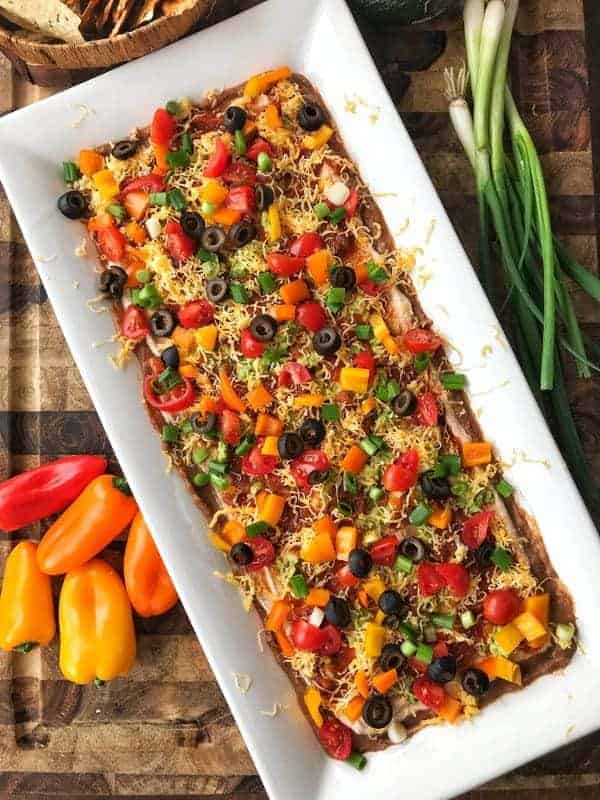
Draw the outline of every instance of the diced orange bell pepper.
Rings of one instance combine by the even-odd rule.
[[[92,175],[92,180],[95,187],[99,192],[104,200],[111,200],[119,194],[119,187],[111,171],[107,169],[101,169],[100,171],[96,172]]]
[[[328,534],[318,534],[309,542],[302,546],[300,553],[301,559],[310,563],[322,563],[335,560],[336,556],[335,550],[331,538]]]
[[[324,403],[325,399],[323,394],[316,393],[308,394],[299,395],[294,398],[294,408],[321,407]]]
[[[274,103],[270,103],[265,110],[265,120],[266,124],[271,130],[276,130],[282,127],[282,123],[278,107]]]
[[[355,722],[360,718],[365,703],[365,699],[359,695],[353,698],[345,707],[343,712],[346,717],[353,722]]]
[[[323,718],[320,712],[320,707],[322,703],[322,699],[320,691],[314,687],[310,687],[306,691],[303,699],[311,718],[317,727],[320,728],[323,724]]]
[[[365,393],[368,389],[370,377],[370,370],[365,368],[349,367],[344,367],[340,370],[339,383],[343,390],[359,393]]]
[[[330,255],[327,249],[318,250],[306,258],[306,264],[308,273],[312,279],[316,286],[321,286],[328,282],[329,278]]]
[[[271,70],[252,77],[246,82],[244,90],[244,96],[250,99],[254,99],[267,90],[271,86],[278,82],[291,76],[291,71],[289,67],[286,66]]]
[[[499,678],[520,685],[521,683],[521,673],[519,665],[502,656],[490,656],[475,663],[476,667],[484,671],[488,676],[492,680]]]
[[[278,441],[279,436],[275,435],[267,435],[264,440],[261,450],[261,453],[264,455],[279,458]]]
[[[385,640],[385,628],[382,626],[375,623],[368,623],[366,628],[365,639],[365,652],[368,657],[373,658],[377,658],[380,656]]]
[[[386,616],[383,611],[379,609],[376,614],[374,619],[375,623],[379,624],[383,624],[384,620]]]
[[[324,146],[332,138],[334,131],[329,125],[322,125],[319,129],[312,134],[305,136],[302,141],[302,145],[303,149],[312,150],[317,150]]]
[[[361,262],[353,266],[355,273],[357,282],[359,285],[369,280],[369,273],[368,269],[367,262]]]
[[[287,620],[291,610],[291,606],[290,603],[283,600],[277,600],[272,606],[266,619],[265,626],[265,630],[273,632],[280,631]]]
[[[353,445],[348,451],[344,457],[341,466],[343,471],[358,475],[368,461],[368,455],[362,448],[357,445]]]
[[[304,599],[304,603],[310,606],[315,606],[323,608],[327,605],[331,595],[330,591],[322,588],[314,588],[309,591],[309,594]]]
[[[507,655],[513,652],[520,644],[524,637],[523,633],[512,623],[510,623],[497,630],[494,636],[494,640],[496,643]]]
[[[223,369],[219,371],[220,390],[224,402],[230,409],[242,413],[246,408],[246,404],[239,396],[235,390],[228,375]]]
[[[147,235],[145,229],[135,221],[131,221],[125,226],[124,231],[128,239],[136,244],[144,244],[147,240]]]
[[[205,415],[209,413],[214,413],[218,407],[216,398],[206,395],[202,395],[199,401],[199,411]]]
[[[550,595],[546,593],[527,598],[523,604],[523,611],[532,613],[544,627],[547,630],[545,634],[537,639],[529,641],[530,648],[538,649],[544,647],[548,642],[551,636],[547,633],[549,618]]]
[[[487,442],[464,442],[462,446],[462,458],[463,466],[470,467],[489,464],[491,462],[492,454],[491,444]]]
[[[254,410],[257,411],[269,405],[274,399],[268,390],[261,384],[260,384],[249,392],[246,398],[250,407]]]
[[[263,498],[259,512],[258,519],[267,523],[272,527],[276,527],[280,520],[284,510],[286,502],[285,497],[275,494],[267,493],[266,497]]]
[[[313,529],[317,535],[318,534],[327,533],[333,540],[335,537],[338,529],[337,526],[330,515],[326,515],[318,519],[313,524]]]
[[[196,348],[196,341],[195,334],[193,329],[187,329],[180,326],[177,326],[172,333],[171,337],[181,353],[184,357]]]
[[[342,526],[337,532],[335,539],[335,547],[338,560],[348,561],[349,553],[357,547],[357,537],[358,535],[356,527],[352,526]]]
[[[452,510],[448,507],[445,508],[435,509],[428,520],[428,524],[439,529],[447,529],[452,521]]]
[[[369,607],[369,597],[364,589],[360,588],[357,593],[358,599],[361,606],[366,609]]]
[[[364,670],[359,670],[356,674],[355,680],[355,684],[357,689],[359,693],[364,699],[368,698],[370,693],[369,686],[369,682],[367,674]]]
[[[209,180],[200,188],[199,193],[202,200],[213,205],[218,206],[222,205],[225,201],[228,195],[228,189],[217,181]]]
[[[276,304],[271,307],[271,314],[278,322],[282,322],[294,320],[296,315],[296,306],[292,304]]]
[[[284,426],[282,422],[278,418],[262,412],[258,414],[256,421],[254,433],[258,436],[278,436],[283,432]]]
[[[296,305],[305,300],[310,296],[310,292],[306,283],[303,279],[297,279],[281,286],[279,292],[284,304]]]
[[[231,546],[243,540],[246,536],[245,528],[243,524],[237,520],[228,520],[223,527],[221,532],[223,537]]]
[[[83,175],[92,176],[93,174],[102,170],[104,166],[104,158],[101,154],[94,150],[87,149],[83,149],[79,151],[77,159],[77,164],[80,171]]]
[[[255,135],[256,135],[258,129],[255,123],[251,120],[247,119],[242,130],[243,133],[246,140],[247,141]]]
[[[438,712],[438,715],[447,722],[454,723],[460,715],[462,708],[461,703],[457,700],[449,695],[447,695],[442,706]]]
[[[214,547],[224,553],[228,554],[231,548],[229,543],[222,537],[216,533],[212,533],[209,535],[209,539]]]
[[[114,221],[111,215],[107,213],[101,213],[90,218],[87,223],[88,232],[97,232],[107,228],[112,228]]]
[[[122,263],[122,265],[127,274],[126,288],[132,288],[140,285],[137,276],[137,272],[145,268],[144,262],[138,257],[136,249],[126,245]]]
[[[374,397],[370,397],[363,401],[361,405],[361,411],[364,415],[368,415],[377,408],[377,402]]]
[[[182,377],[186,377],[192,379],[196,379],[198,372],[196,367],[190,364],[185,364],[180,367],[178,371]]]
[[[295,654],[295,650],[292,644],[285,634],[281,630],[274,633],[277,643],[282,654],[286,658],[290,658]]]
[[[217,343],[218,335],[218,329],[216,325],[210,324],[197,329],[196,334],[196,340],[199,346],[208,351],[214,351]]]
[[[390,690],[398,681],[398,674],[396,669],[392,669],[385,672],[375,675],[372,680],[372,685],[379,693],[384,694]]]
[[[152,143],[152,147],[156,164],[155,172],[160,175],[166,175],[170,168],[167,159],[169,149],[168,145],[164,145],[155,143]]]
[[[242,217],[242,213],[234,209],[226,208],[220,208],[215,211],[211,218],[214,223],[228,227],[229,227],[239,222]]]

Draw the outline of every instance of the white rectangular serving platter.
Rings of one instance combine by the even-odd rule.
[[[600,540],[465,254],[392,103],[343,0],[273,0],[142,59],[0,119],[0,176],[66,338],[103,424],[176,585],[182,601],[272,800],[372,800],[449,798],[600,727],[598,668],[600,661]],[[507,470],[522,505],[536,517],[553,563],[575,598],[581,647],[567,671],[540,679],[527,689],[504,697],[467,724],[430,727],[404,744],[370,756],[368,767],[361,773],[326,758],[299,708],[292,687],[268,650],[262,655],[257,642],[258,618],[243,611],[237,591],[213,574],[226,569],[225,558],[207,542],[207,526],[177,474],[167,474],[158,436],[153,433],[142,403],[137,364],[131,363],[122,374],[113,370],[104,349],[91,346],[114,334],[111,315],[92,313],[84,301],[96,295],[93,255],[83,260],[73,254],[82,237],[82,226],[67,221],[56,211],[56,199],[64,190],[58,166],[82,148],[121,138],[132,128],[146,125],[156,107],[177,96],[200,97],[206,89],[233,86],[255,73],[283,63],[304,74],[319,88],[361,173],[379,202],[399,245],[422,248],[415,276],[423,307],[455,349],[454,356],[469,377],[469,389],[482,426],[502,461],[515,464]],[[235,672],[252,675],[252,688],[243,696],[236,687]],[[276,702],[285,708],[274,717],[265,715]],[[493,348],[488,358],[481,356],[485,344]]]

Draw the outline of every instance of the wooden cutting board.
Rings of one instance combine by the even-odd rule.
[[[227,797],[237,800],[266,797],[249,756],[181,607],[159,619],[137,622],[140,658],[130,676],[101,688],[73,686],[61,679],[54,647],[24,655],[0,655],[0,799],[95,798]],[[583,262],[598,268],[597,237],[600,219],[594,205],[594,154],[598,187],[600,183],[600,11],[596,1],[566,0],[523,0],[512,62],[515,94],[541,151],[553,203],[557,230]],[[75,367],[5,198],[0,189],[0,478],[64,454],[86,452],[111,454],[111,449]],[[448,123],[443,92],[443,69],[464,58],[460,20],[445,20],[408,31],[377,31],[361,25],[387,84],[469,253],[475,258],[477,222],[473,182],[464,157]],[[468,795],[472,798],[583,800],[600,797],[600,733],[569,746],[565,731],[565,748]],[[595,477],[600,482],[600,382],[579,381],[570,375],[569,388]],[[43,91],[18,82],[5,62],[0,63],[0,113],[39,99]],[[600,312],[590,300],[575,292],[578,308],[588,333],[600,338]],[[41,534],[37,526],[11,537],[0,532],[0,565],[15,540]],[[255,2],[220,2],[218,15],[224,17]],[[119,564],[124,544],[118,541],[106,553],[111,562]]]

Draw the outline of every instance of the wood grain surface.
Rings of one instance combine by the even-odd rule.
[[[131,675],[100,689],[70,685],[60,677],[54,647],[24,655],[0,655],[0,798],[13,800],[188,797],[262,800],[266,795],[233,720],[180,606],[162,618],[136,621],[139,634],[139,659]],[[595,200],[600,184],[600,4],[595,0],[523,0],[512,61],[512,76],[516,97],[541,152],[552,199],[556,228],[575,253],[597,271],[600,218]],[[68,452],[112,452],[73,361],[0,187],[0,478]],[[443,68],[461,61],[464,50],[460,22],[456,17],[407,31],[374,29],[360,23],[377,64],[469,253],[475,258],[477,221],[474,188],[464,156],[448,122],[443,95]],[[465,796],[472,800],[589,800],[600,797],[600,732],[549,755]],[[581,381],[569,374],[569,389],[593,474],[600,482],[600,381]],[[22,83],[4,60],[0,64],[0,114],[39,99],[47,91]],[[600,313],[591,301],[575,290],[578,311],[588,333],[600,339]],[[15,539],[40,536],[39,525],[10,536],[0,532],[0,566]],[[221,0],[211,21],[255,4],[256,0]],[[124,544],[117,540],[106,553],[109,560],[118,565]]]

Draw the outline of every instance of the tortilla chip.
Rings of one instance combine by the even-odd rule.
[[[0,13],[26,30],[35,31],[66,42],[80,42],[84,40],[79,28],[82,19],[61,0],[0,0]]]
[[[163,0],[161,8],[164,15],[167,16],[174,16],[192,8],[198,4],[198,0]]]

